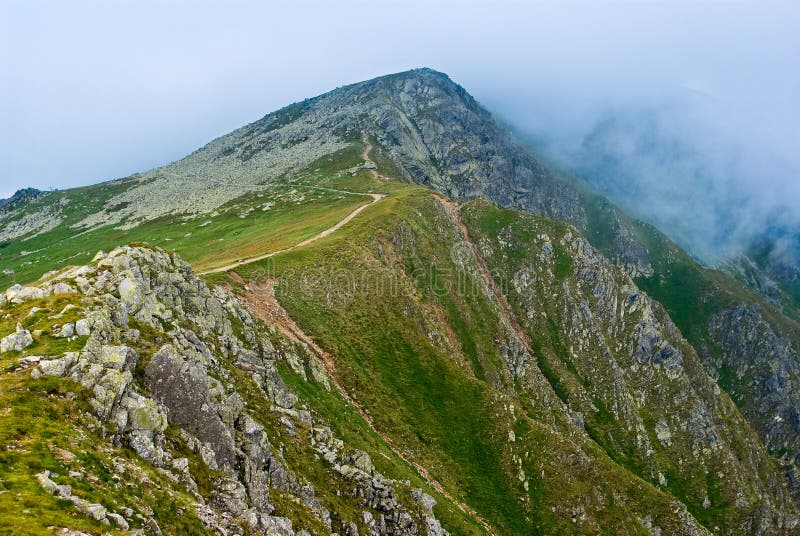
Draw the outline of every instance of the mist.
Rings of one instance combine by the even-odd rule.
[[[726,108],[709,94],[689,89],[682,89],[658,102],[598,104],[582,113],[581,121],[569,125],[552,117],[552,109],[530,112],[539,116],[524,122],[518,128],[519,134],[558,167],[574,173],[637,217],[655,225],[705,264],[716,265],[746,251],[763,238],[775,239],[775,252],[797,256],[798,250],[787,237],[800,231],[800,162],[795,128],[789,124],[782,134],[766,125],[755,125],[751,128],[732,129],[724,127],[728,118],[738,112],[733,108]]]
[[[64,188],[125,176],[181,158],[208,141],[283,106],[349,83],[424,65],[444,71],[557,163],[581,174],[636,215],[661,226],[707,263],[738,248],[771,226],[798,225],[800,150],[800,68],[800,6],[795,2],[462,2],[294,2],[290,3],[178,1],[101,2],[81,1],[66,3],[0,0],[0,198],[26,186]]]

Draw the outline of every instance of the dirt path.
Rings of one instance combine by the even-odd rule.
[[[333,357],[319,346],[299,327],[275,298],[274,289],[275,280],[262,280],[257,285],[252,282],[245,286],[244,302],[250,310],[270,325],[274,325],[286,336],[306,346],[312,354],[317,357],[343,397],[357,409],[372,431],[380,437],[399,458],[414,468],[425,482],[484,528],[488,534],[493,535],[491,527],[475,512],[465,504],[454,497],[437,481],[433,478],[423,466],[408,457],[402,450],[398,448],[390,437],[377,429],[371,416],[346,388],[336,369]]]
[[[255,262],[308,245],[335,232],[354,218],[370,205],[375,203],[386,197],[386,194],[357,192],[347,191],[321,187],[309,186],[309,188],[355,195],[363,195],[372,197],[372,201],[357,208],[333,226],[293,246],[255,257],[239,260],[235,262],[224,266],[201,272],[199,275],[204,275],[216,273],[227,272],[237,267]],[[368,157],[373,148],[366,135],[363,136],[364,146],[361,155],[362,159],[373,164],[375,163]],[[381,180],[389,180],[389,178],[379,173],[376,167],[368,170],[375,178]]]
[[[364,144],[364,147],[361,154],[362,159],[366,162],[372,163],[375,167],[367,169],[374,178],[380,180],[387,181],[391,179],[378,171],[377,166],[374,161],[371,160],[369,156],[373,148],[373,146],[366,135],[362,135],[362,140]]]
[[[434,195],[442,205],[446,213],[453,223],[459,228],[475,259],[485,283],[492,293],[501,310],[502,316],[517,338],[524,346],[533,359],[535,359],[530,338],[519,324],[508,300],[495,281],[487,265],[461,217],[459,206],[453,201],[441,195]]]
[[[364,195],[372,197],[372,201],[357,208],[333,226],[299,243],[292,246],[255,257],[239,260],[231,264],[202,272],[199,275],[204,275],[229,271],[237,267],[259,261],[286,252],[303,247],[332,234],[348,223],[369,206],[385,198],[387,194],[350,192],[337,190],[330,190],[344,193],[360,195]]]
[[[371,161],[369,155],[373,148],[372,144],[369,141],[366,135],[363,135],[362,138],[364,145],[361,155],[362,159],[366,161]]]

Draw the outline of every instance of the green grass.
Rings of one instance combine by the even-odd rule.
[[[361,499],[351,492],[355,488],[354,484],[346,480],[318,455],[312,447],[310,427],[297,422],[293,438],[287,436],[279,419],[280,415],[270,410],[270,404],[265,394],[247,374],[231,366],[226,366],[227,371],[246,403],[246,409],[258,418],[263,425],[273,447],[280,452],[281,463],[297,477],[313,484],[316,497],[325,508],[335,514],[332,519],[335,531],[340,521],[352,521],[365,531],[361,512],[371,510],[361,504]],[[305,528],[315,534],[325,533],[318,518],[305,506],[301,504],[287,492],[271,488],[270,501],[277,508],[273,515],[290,516],[293,520],[295,530]],[[341,407],[341,402],[318,385],[309,383],[297,376],[281,363],[281,375],[288,380],[291,387],[301,387],[297,393],[314,408],[322,410],[317,414],[327,418],[333,415],[328,407],[322,408],[316,405],[317,396],[327,396],[325,401]],[[362,446],[367,436],[353,435],[353,428],[369,434],[361,418],[350,408],[345,409],[354,420],[348,423],[350,432],[345,436],[338,436],[346,439],[359,438],[353,443],[346,443],[350,449]],[[387,466],[380,457],[374,457],[377,467],[387,470],[387,474],[395,478],[406,477],[410,480],[416,479],[404,466],[395,459]],[[410,504],[410,496],[401,490],[399,482],[396,486],[399,500],[405,504]],[[378,516],[378,512],[372,511],[373,515]],[[316,396],[308,396],[314,392]],[[382,451],[384,457],[387,451]]]
[[[59,197],[71,200],[64,210],[64,222],[54,230],[32,238],[9,241],[0,251],[0,288],[6,288],[13,283],[34,281],[46,272],[71,264],[87,264],[97,251],[139,241],[177,252],[199,271],[229,264],[239,259],[255,256],[292,246],[332,226],[358,207],[370,201],[368,196],[341,193],[312,187],[319,186],[335,189],[348,189],[352,182],[351,177],[334,178],[338,171],[360,163],[361,142],[357,142],[311,165],[291,178],[285,178],[270,185],[262,192],[247,194],[222,206],[216,215],[200,215],[195,217],[165,216],[128,230],[116,229],[117,225],[107,226],[88,232],[70,227],[102,207],[105,202],[131,185],[131,180],[121,181],[48,194],[25,209],[26,214],[37,210]],[[12,269],[15,273],[10,275],[2,274],[3,269]],[[376,192],[385,183],[375,181]],[[272,205],[264,211],[266,203]],[[355,180],[363,182],[363,176]]]
[[[17,369],[17,359],[25,355],[60,356],[67,351],[77,351],[86,343],[86,337],[78,337],[73,340],[51,337],[51,330],[67,322],[74,322],[85,315],[84,308],[96,303],[77,294],[66,293],[6,306],[0,319],[0,336],[12,331],[18,321],[34,333],[34,344],[20,352],[7,352],[0,356],[0,534],[53,534],[53,527],[65,527],[93,534],[118,534],[117,530],[102,524],[79,512],[72,503],[48,494],[40,487],[35,475],[45,470],[51,471],[57,484],[70,484],[74,495],[119,513],[122,507],[129,507],[145,517],[153,517],[165,533],[202,534],[208,533],[193,511],[194,500],[183,487],[173,483],[128,449],[112,447],[106,432],[91,415],[92,411],[88,403],[91,393],[68,378],[43,377],[33,380],[28,369]],[[141,528],[141,522],[136,518],[130,520],[132,528]],[[83,476],[69,476],[70,471],[79,471]],[[116,466],[126,467],[120,475]]]
[[[522,520],[524,516],[517,505],[504,499],[512,495],[500,451],[492,437],[499,434],[491,423],[493,402],[485,384],[473,376],[462,373],[454,363],[427,341],[412,317],[405,314],[405,297],[373,299],[368,295],[357,296],[358,306],[328,310],[319,307],[318,297],[284,293],[282,288],[295,282],[281,280],[278,293],[291,314],[306,326],[313,326],[313,334],[336,356],[340,375],[353,387],[358,399],[371,408],[392,407],[393,411],[373,411],[373,417],[381,430],[396,430],[399,443],[408,446],[408,452],[427,467],[447,466],[435,471],[437,478],[461,491],[460,495],[482,503],[483,509],[495,517]],[[374,229],[374,224],[401,209],[396,196],[361,213],[367,216],[349,228],[349,232],[308,250],[288,253],[276,260],[278,277],[288,277],[298,267],[327,265],[334,269],[343,265],[360,268],[353,254],[360,256],[358,247],[352,252],[340,247],[325,247],[329,243],[356,240],[360,234]],[[415,295],[413,279],[409,278],[402,282],[405,291]],[[415,187],[410,187],[407,196],[428,196]],[[445,451],[449,456],[431,459],[430,452]],[[525,523],[512,525],[517,530],[525,530]],[[424,266],[427,259],[417,259]],[[404,401],[398,408],[397,400]]]
[[[71,503],[48,494],[41,489],[34,475],[45,470],[58,474],[54,479],[59,484],[70,484],[74,494],[93,503],[99,503],[117,512],[125,505],[144,515],[152,508],[154,518],[166,533],[197,534],[208,533],[194,513],[190,496],[128,450],[112,448],[92,423],[82,416],[91,410],[86,402],[88,395],[81,386],[67,379],[55,378],[30,379],[28,371],[0,374],[0,479],[0,534],[53,534],[51,527],[66,527],[94,534],[115,534],[119,532],[78,512]],[[121,460],[128,469],[122,476],[115,473],[113,466]],[[70,470],[83,472],[84,477],[69,477]],[[132,519],[132,529],[141,526],[137,519]]]
[[[336,436],[342,439],[348,446],[362,450],[369,454],[376,468],[380,473],[398,480],[410,480],[412,487],[421,487],[438,501],[434,511],[443,524],[458,534],[480,534],[481,530],[478,525],[444,497],[431,488],[427,484],[414,469],[396,455],[391,449],[369,426],[355,407],[351,404],[336,390],[327,390],[318,383],[304,380],[284,361],[279,361],[278,366],[281,377],[293,391],[297,395],[312,408],[319,417],[330,426]]]
[[[0,278],[0,284],[31,280],[66,263],[83,264],[98,250],[138,240],[176,251],[200,270],[291,246],[331,226],[370,198],[321,190],[316,187],[389,194],[339,231],[309,247],[236,269],[246,279],[265,270],[278,278],[277,296],[296,321],[335,357],[338,372],[379,428],[448,490],[490,522],[499,534],[524,534],[645,532],[638,519],[649,513],[667,530],[673,522],[671,497],[654,488],[655,479],[602,395],[603,379],[572,358],[555,297],[576,277],[573,259],[558,239],[571,229],[567,225],[474,202],[463,209],[469,229],[492,244],[497,283],[505,288],[523,264],[537,264],[530,246],[542,230],[554,238],[549,268],[554,280],[533,289],[548,320],[530,331],[545,381],[532,387],[509,374],[502,349],[506,335],[496,308],[471,279],[476,267],[457,265],[452,247],[461,237],[428,190],[396,181],[378,181],[365,171],[352,175],[337,173],[361,162],[359,140],[345,149],[321,159],[291,177],[284,177],[263,194],[248,194],[225,205],[217,216],[188,219],[165,217],[126,231],[105,228],[80,236],[69,226],[131,184],[127,181],[51,194],[30,210],[54,196],[70,196],[65,225],[26,242],[14,241],[0,249],[0,268],[13,267],[17,274]],[[697,344],[707,342],[707,320],[741,294],[721,274],[703,269],[649,226],[639,225],[635,231],[650,252],[656,276],[638,281],[643,288],[662,302],[689,340]],[[400,459],[341,395],[301,378],[282,361],[279,372],[292,389],[352,447],[368,451],[381,473],[423,487],[438,499],[437,514],[452,534],[480,534],[480,527],[445,498],[430,490],[413,468]],[[354,498],[336,492],[346,485],[310,448],[309,429],[299,426],[297,440],[288,440],[259,387],[248,376],[232,367],[227,370],[291,470],[312,482],[323,505],[347,519],[359,520],[361,507]],[[692,467],[668,472],[668,493],[686,502],[692,513],[707,526],[722,525],[732,506],[721,483]],[[55,404],[45,409],[44,429],[22,428],[21,437],[76,438],[64,411],[79,412],[81,400],[64,404],[52,380],[41,380],[51,391],[30,391],[29,380],[11,374],[0,402],[24,408],[34,403],[25,392]],[[24,320],[26,327],[37,330],[36,343],[24,353],[59,353],[82,346],[84,340],[67,341],[47,335],[54,321],[48,318],[74,297],[58,296],[9,308],[13,317],[0,320],[0,336],[13,330],[16,317],[24,317],[36,302],[45,310]],[[611,206],[598,201],[589,205],[590,240],[610,255],[620,216]],[[95,436],[88,435],[94,446],[78,443],[103,485],[85,491],[110,502],[114,497],[103,490],[114,481],[103,464],[108,455]],[[319,532],[318,520],[287,494],[275,493],[276,515],[293,515],[301,526]],[[26,485],[26,467],[47,456],[41,444],[22,462],[11,460],[1,485]],[[583,411],[588,438],[575,437],[555,398]],[[11,493],[0,493],[0,518],[10,525],[21,515],[35,534],[38,526],[20,513]],[[141,368],[158,347],[163,334],[135,324],[142,331]],[[209,494],[217,475],[202,468],[198,458],[187,453],[202,494]],[[595,525],[577,528],[564,507],[579,502],[587,505]],[[159,522],[177,532],[192,532],[195,521],[158,510]],[[401,174],[378,146],[371,155],[385,175]],[[665,465],[682,453],[658,447],[653,459]],[[241,283],[217,273],[206,280],[244,290]],[[739,386],[720,369],[722,387],[733,390]],[[149,500],[162,500],[153,489],[137,488]],[[697,506],[706,493],[714,501],[712,509]],[[169,441],[179,452],[183,447],[173,429]],[[575,467],[570,460],[588,456],[592,463]],[[20,354],[2,356],[4,371]],[[534,388],[554,395],[547,405]],[[158,508],[177,508],[178,495]],[[0,434],[16,434],[0,419]],[[524,318],[522,307],[511,297],[518,318]],[[375,282],[392,282],[391,292]],[[37,491],[23,486],[20,497]],[[517,439],[511,444],[507,433],[513,429]],[[43,510],[56,507],[43,498]],[[643,419],[652,425],[652,416],[643,411]],[[517,477],[522,469],[528,488]],[[291,121],[291,108],[282,120]],[[507,407],[521,408],[512,415]]]
[[[15,332],[17,321],[32,333],[34,341],[32,345],[19,352],[6,352],[0,356],[0,363],[8,363],[19,357],[27,355],[60,355],[68,351],[79,351],[88,339],[84,336],[77,336],[73,339],[55,337],[53,331],[59,329],[64,324],[76,321],[84,316],[84,308],[93,302],[85,302],[75,293],[56,294],[43,298],[24,302],[20,304],[7,306],[3,309],[4,314],[0,321],[0,338]],[[66,311],[59,318],[52,318],[65,310],[69,304],[75,308]],[[40,309],[31,314],[34,308]]]

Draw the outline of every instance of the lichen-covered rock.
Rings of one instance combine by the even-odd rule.
[[[122,515],[112,512],[107,513],[107,518],[113,523],[115,527],[123,531],[129,530],[129,524],[125,518]]]
[[[704,355],[708,368],[720,377],[720,382],[740,403],[743,411],[758,428],[768,447],[774,451],[781,452],[784,459],[791,464],[786,470],[796,496],[800,498],[800,481],[794,475],[800,466],[800,361],[791,341],[779,336],[767,318],[763,315],[760,307],[738,303],[712,317],[708,330],[712,339],[723,351],[717,355],[705,350]]]
[[[37,287],[24,286],[16,284],[6,290],[5,295],[8,302],[18,304],[29,300],[43,298],[46,294],[45,290]]]
[[[74,352],[67,352],[63,357],[49,360],[40,360],[38,363],[38,368],[41,373],[45,375],[61,377],[65,376],[70,367],[78,360],[78,354]]]
[[[131,314],[138,312],[142,305],[144,297],[141,286],[137,280],[131,276],[127,276],[118,284],[118,290],[122,303]]]
[[[49,478],[50,472],[45,470],[44,472],[37,474],[36,477],[40,485],[47,493],[54,494],[58,493],[58,485],[54,481]]]
[[[4,337],[0,341],[0,353],[4,353],[10,351],[20,351],[31,345],[34,341],[31,332],[24,328],[21,323],[17,323],[15,332]]]
[[[90,334],[90,330],[89,321],[86,319],[81,319],[75,322],[75,334],[81,336],[87,336]]]
[[[75,333],[75,323],[68,323],[64,324],[58,332],[54,334],[55,337],[60,338],[67,338],[72,337]]]
[[[219,387],[202,364],[187,361],[177,353],[172,345],[165,345],[152,358],[145,371],[146,385],[156,399],[167,408],[171,421],[182,427],[212,449],[218,468],[233,468],[236,463],[236,448],[231,431],[222,420],[216,404],[212,397],[211,390]]]
[[[292,529],[292,521],[289,519],[284,517],[270,516],[261,516],[261,523],[267,534],[278,536],[293,536],[296,534]]]

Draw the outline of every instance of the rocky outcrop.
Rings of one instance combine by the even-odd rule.
[[[730,260],[724,267],[735,276],[767,299],[774,305],[779,308],[783,307],[784,300],[790,299],[781,289],[780,286],[769,274],[745,254]]]
[[[790,342],[776,334],[771,325],[763,315],[759,306],[739,303],[714,316],[709,326],[709,333],[712,340],[723,352],[716,356],[708,355],[707,360],[717,372],[720,384],[737,400],[744,413],[755,423],[770,450],[782,459],[791,463],[791,478],[796,494],[800,495],[797,473],[800,462],[800,367],[797,353]]]
[[[526,216],[497,231],[497,236],[482,234],[480,227],[473,227],[487,263],[499,279],[510,281],[509,298],[533,340],[539,339],[537,361],[579,425],[617,461],[632,469],[655,485],[667,490],[694,488],[681,499],[694,511],[735,503],[737,519],[731,519],[725,531],[749,533],[748,527],[762,527],[759,533],[796,529],[800,518],[785,481],[771,465],[767,450],[758,441],[735,407],[705,371],[695,350],[685,341],[662,307],[639,289],[629,275],[607,259],[571,229]],[[477,225],[480,205],[466,205],[465,220]],[[764,362],[758,375],[771,377],[775,367]],[[770,339],[765,333],[751,334],[753,345]],[[781,375],[765,383],[785,384]],[[705,485],[698,485],[698,475],[707,475]],[[753,377],[756,372],[742,370],[743,377]],[[764,353],[774,358],[775,344]],[[796,363],[787,353],[781,361]],[[797,403],[787,399],[787,418],[789,408]],[[771,503],[768,514],[762,506]]]
[[[126,531],[130,528],[127,520],[122,514],[110,511],[102,505],[97,503],[90,503],[86,500],[74,494],[69,485],[59,485],[50,478],[51,475],[49,471],[45,471],[36,475],[39,484],[45,492],[55,495],[72,503],[79,512],[107,525],[112,525],[119,530]]]
[[[24,188],[16,191],[10,198],[4,199],[0,199],[0,210],[7,211],[18,207],[35,200],[44,195],[45,193],[35,188]]]
[[[787,307],[792,310],[800,306],[800,253],[800,228],[789,224],[771,227],[752,239],[745,252],[733,257],[723,264],[723,268],[764,296],[774,305],[779,308]]]
[[[274,489],[306,508],[315,521],[333,532],[364,525],[371,534],[446,534],[432,512],[433,503],[418,491],[401,499],[393,481],[376,472],[367,453],[350,450],[306,410],[295,406],[299,400],[280,379],[274,363],[279,356],[271,338],[276,335],[256,323],[235,297],[220,287],[209,289],[181,259],[158,250],[126,247],[96,257],[93,266],[70,269],[35,291],[12,291],[12,299],[27,301],[43,296],[67,279],[75,282],[79,293],[97,304],[87,307],[84,318],[62,325],[60,329],[88,336],[82,350],[58,356],[24,358],[33,378],[44,376],[69,377],[92,393],[88,404],[103,427],[111,445],[125,446],[194,493],[206,524],[222,533],[239,533],[243,525],[252,533],[293,535],[307,532],[296,532],[289,511],[279,515],[270,497]],[[297,427],[313,427],[312,446],[328,464],[333,482],[338,474],[348,484],[335,493],[349,496],[364,509],[362,519],[334,518],[316,495],[314,483],[290,469],[270,438],[264,417],[251,411],[252,404],[269,404],[286,436],[273,437],[281,442],[298,441]],[[46,472],[38,476],[42,489],[70,501],[83,514],[123,529],[130,519],[92,504],[53,482]],[[178,431],[179,442],[196,454],[213,477],[213,488],[201,496],[197,479],[186,459],[175,452],[176,440],[167,438],[168,427]],[[31,334],[20,325],[2,344],[22,348]],[[260,388],[260,401],[244,391],[235,374],[244,374]]]
[[[23,213],[18,215],[12,212],[5,214],[0,211],[0,221],[4,223],[0,231],[0,240],[8,240],[20,238],[27,240],[47,232],[59,226],[63,220],[62,215],[63,209],[68,203],[68,199],[62,198],[51,204],[45,204],[40,210],[36,211]],[[8,207],[14,207],[11,203]]]
[[[10,351],[20,351],[33,344],[33,338],[30,332],[19,323],[17,323],[15,332],[4,337],[0,341],[0,353],[4,353]]]

